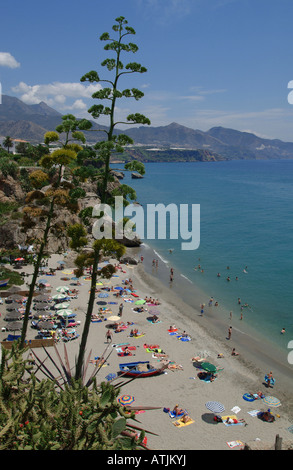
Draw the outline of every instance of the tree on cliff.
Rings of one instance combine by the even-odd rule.
[[[100,83],[105,83],[109,85],[92,94],[92,98],[100,100],[100,104],[95,104],[88,110],[94,119],[98,119],[100,116],[109,117],[109,127],[101,132],[105,132],[107,138],[94,146],[98,151],[99,157],[103,160],[104,164],[102,172],[101,189],[100,191],[101,203],[107,203],[111,195],[108,195],[108,184],[111,179],[110,159],[112,154],[116,152],[123,152],[123,146],[134,142],[127,135],[123,134],[115,135],[114,131],[117,124],[145,124],[150,125],[150,120],[142,114],[137,113],[128,115],[125,121],[115,121],[115,111],[117,107],[117,100],[127,98],[138,100],[144,96],[143,92],[135,88],[119,90],[120,79],[128,75],[145,73],[148,70],[140,64],[135,62],[128,62],[125,67],[121,60],[122,53],[136,53],[138,50],[138,46],[131,42],[125,42],[126,37],[136,34],[134,29],[128,25],[127,20],[122,16],[115,19],[116,23],[112,27],[115,37],[113,39],[107,31],[100,36],[100,41],[105,41],[108,43],[104,46],[104,50],[113,52],[114,57],[106,58],[100,65],[106,68],[110,74],[110,78],[101,79],[96,71],[90,71],[81,78],[81,82]],[[82,374],[82,367],[85,350],[87,336],[94,304],[97,277],[98,265],[102,250],[108,249],[107,244],[101,240],[97,240],[94,244],[91,282],[90,293],[86,316],[83,336],[80,347],[76,370],[76,379],[80,378]],[[115,254],[119,258],[119,251],[115,245],[112,250]],[[106,240],[107,243],[113,240]],[[108,105],[104,105],[105,101]]]
[[[46,249],[50,232],[54,226],[54,219],[55,211],[57,207],[69,205],[72,201],[71,192],[67,182],[63,180],[64,170],[76,160],[77,153],[82,147],[73,141],[78,141],[85,142],[85,138],[82,130],[90,128],[91,123],[85,120],[81,121],[77,121],[73,115],[67,115],[62,117],[63,123],[56,128],[56,132],[47,132],[45,135],[45,144],[58,141],[61,147],[50,154],[45,155],[39,162],[42,169],[38,169],[30,174],[30,181],[34,189],[27,194],[26,199],[26,205],[23,209],[23,219],[22,226],[24,231],[35,226],[37,222],[42,218],[46,220],[42,237],[38,241],[38,251],[34,265],[34,269],[27,300],[21,336],[21,347],[24,345],[31,306],[38,275]],[[42,193],[41,188],[49,182],[49,171],[53,182],[47,191]],[[60,141],[60,134],[65,135],[64,142]]]

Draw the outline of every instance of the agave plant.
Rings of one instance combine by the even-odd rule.
[[[63,362],[56,347],[58,363],[45,348],[46,360],[41,360],[32,349],[27,360],[24,356],[28,349],[20,349],[18,342],[13,342],[11,351],[3,348],[0,369],[0,450],[106,450],[147,449],[145,442],[145,433],[151,433],[129,422],[136,421],[134,410],[120,405],[117,400],[122,383],[102,382],[97,386],[96,377],[99,367],[95,371],[88,380],[84,378],[89,359],[85,365],[83,379],[75,380],[70,367],[66,346],[64,345],[65,360]],[[47,358],[51,359],[50,364],[44,365]],[[57,376],[52,371],[52,366],[57,370]]]

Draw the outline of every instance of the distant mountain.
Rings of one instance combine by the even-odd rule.
[[[206,132],[189,128],[173,122],[166,126],[153,127],[149,126],[133,127],[123,131],[117,129],[116,133],[124,133],[133,138],[136,146],[142,146],[146,147],[141,157],[145,161],[154,161],[154,155],[147,147],[157,147],[166,152],[172,150],[181,151],[180,160],[190,160],[191,156],[190,151],[204,150],[205,152],[195,157],[200,158],[205,155],[209,158],[214,155],[216,159],[252,159],[293,158],[293,143],[274,139],[263,139],[254,134],[221,127],[215,127]],[[33,143],[43,142],[44,133],[50,130],[54,130],[61,121],[62,114],[42,102],[32,105],[27,105],[15,97],[3,95],[0,107],[0,136],[7,136],[27,140]],[[85,132],[89,144],[105,137],[102,132]],[[92,121],[94,129],[106,129],[105,125],[101,126]],[[156,159],[163,158],[163,153],[160,157],[156,155]],[[175,158],[174,151],[171,160]]]
[[[142,127],[130,129],[126,133],[133,138],[136,144],[157,146],[174,147],[188,149],[201,149],[208,150],[216,153],[227,159],[261,159],[284,158],[293,158],[293,142],[286,142],[276,139],[263,139],[251,133],[220,127],[215,127],[206,132],[198,130],[194,130],[176,123],[172,123],[163,127]]]

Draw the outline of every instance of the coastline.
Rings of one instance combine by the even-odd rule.
[[[249,364],[245,355],[231,356],[231,349],[235,346],[233,338],[228,342],[205,325],[199,311],[191,307],[159,280],[146,272],[145,266],[152,258],[146,258],[136,266],[122,265],[108,285],[113,287],[122,285],[126,278],[132,278],[135,291],[140,298],[147,296],[159,299],[159,324],[153,324],[148,321],[150,306],[145,307],[149,310],[138,314],[133,309],[135,300],[131,303],[124,297],[122,322],[134,322],[135,327],[145,335],[140,338],[129,337],[130,326],[120,333],[113,334],[112,343],[107,344],[106,333],[110,322],[91,323],[87,345],[86,356],[90,355],[88,374],[93,373],[95,357],[104,355],[106,362],[97,375],[97,383],[107,380],[108,374],[118,374],[119,364],[138,361],[160,362],[145,350],[144,344],[158,344],[172,362],[181,367],[168,369],[162,375],[134,380],[122,386],[119,395],[129,394],[135,398],[133,406],[146,406],[159,408],[137,414],[135,424],[155,434],[147,434],[148,448],[152,450],[230,450],[227,442],[238,440],[245,443],[257,440],[264,444],[274,445],[276,433],[286,441],[292,441],[292,435],[287,428],[292,425],[293,417],[289,415],[291,403],[289,394],[283,393],[279,377],[273,390],[269,390],[262,384],[264,372],[254,364]],[[267,395],[277,396],[281,401],[283,406],[271,410],[280,416],[273,424],[266,423],[248,414],[252,410],[265,411],[268,407],[260,400],[250,403],[242,398],[244,393],[255,393],[260,390]],[[216,424],[213,420],[213,414],[206,409],[205,402],[214,400],[224,403],[225,409],[224,415],[229,415],[236,405],[240,410],[236,417],[245,419],[247,426],[227,426],[223,423]],[[77,330],[81,336],[88,297],[89,282],[82,278],[78,298],[70,301],[72,310],[76,313],[76,320],[81,322]],[[207,356],[207,360],[220,369],[214,382],[206,383],[197,377],[199,370],[190,358],[198,355]],[[172,409],[177,404],[187,411],[193,422],[184,428],[177,428],[164,408]],[[70,365],[74,366],[80,344],[80,338],[65,344]],[[190,342],[183,342],[168,333],[170,324],[175,324],[180,332],[185,330],[191,337]],[[132,357],[118,357],[116,345],[126,343],[136,347]],[[53,296],[57,286],[64,284],[62,270],[48,278]],[[114,297],[112,292],[106,300],[113,305],[107,305],[113,315],[117,315],[120,300]],[[49,267],[56,267],[56,263],[60,256],[54,254],[49,261]],[[127,250],[129,255],[137,258],[140,249],[132,248]],[[57,346],[60,356],[64,356],[64,344],[58,341]],[[45,352],[40,348],[35,351],[41,360],[46,357]],[[29,327],[27,339],[31,339],[36,335],[36,331]],[[73,264],[69,257],[64,259],[66,263],[66,269],[72,269]],[[97,314],[100,300],[97,294],[94,310]],[[7,334],[0,332],[1,341]],[[223,353],[223,358],[217,358],[218,353]],[[54,355],[54,349],[50,347],[50,354]],[[31,267],[27,267],[27,272],[31,273]],[[2,305],[1,313],[6,309]],[[3,325],[3,313],[0,324]]]
[[[157,292],[157,296],[163,297],[168,303],[172,302],[176,309],[184,308],[184,316],[201,328],[215,341],[219,342],[219,348],[230,350],[234,347],[240,354],[238,360],[258,377],[263,377],[268,371],[272,370],[274,376],[278,382],[279,399],[283,398],[288,403],[287,410],[293,420],[293,383],[292,379],[293,371],[293,365],[288,363],[287,358],[290,349],[285,353],[252,328],[247,325],[243,329],[243,324],[239,325],[239,318],[228,319],[230,313],[221,307],[223,315],[218,315],[218,308],[208,307],[209,295],[201,290],[180,273],[174,276],[173,282],[169,283],[169,265],[166,261],[160,264],[158,269],[151,268],[152,260],[158,256],[162,259],[159,253],[150,246],[146,248],[143,244],[140,248],[132,248],[137,258],[144,257],[143,266],[139,265],[138,271],[140,276],[148,286],[152,287]],[[181,293],[192,289],[192,302],[189,295],[185,300]],[[227,340],[227,332],[230,325],[232,326],[232,335],[231,340]],[[200,316],[200,306],[205,302],[204,315]],[[185,282],[185,289],[181,288]]]

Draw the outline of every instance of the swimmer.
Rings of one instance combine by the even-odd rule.
[[[285,332],[285,328],[282,328],[281,333],[282,334],[286,333]]]

